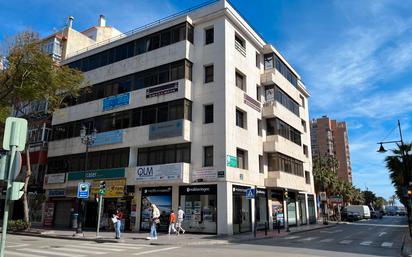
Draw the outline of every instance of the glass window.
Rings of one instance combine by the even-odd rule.
[[[246,125],[246,113],[238,109],[236,109],[236,124],[237,126],[245,129],[247,128]]]
[[[235,42],[244,48],[246,47],[245,40],[238,35],[236,33],[235,38]]]
[[[259,155],[258,159],[259,157],[259,173],[264,173],[263,160],[263,156],[261,155]]]
[[[154,106],[147,106],[149,107],[144,107],[142,111],[142,125],[146,125],[156,123],[157,116],[156,118],[157,112],[157,108]]]
[[[205,167],[209,167],[213,166],[213,146],[205,146],[204,149],[204,161],[203,166]]]
[[[214,28],[212,27],[205,30],[205,45],[210,44],[214,42]]]
[[[262,120],[258,119],[257,120],[257,124],[258,136],[262,136]]]
[[[243,169],[247,169],[246,155],[246,151],[241,149],[237,148],[237,168]]]
[[[180,204],[184,209],[185,215],[182,227],[188,232],[201,233],[217,233],[217,198],[216,194],[197,194],[195,195],[180,195]]]
[[[168,113],[169,109],[168,107],[168,103],[164,103],[160,105],[159,104],[158,111],[158,115],[157,122],[163,122],[168,120]]]
[[[212,65],[207,65],[209,66],[205,66],[204,69],[205,78],[204,81],[206,83],[213,82],[214,78],[214,66]]]
[[[209,104],[211,105],[205,105],[204,108],[204,123],[213,123],[214,114],[213,116],[214,109],[213,104]]]
[[[245,76],[239,72],[237,71],[236,71],[235,75],[236,79],[235,77],[235,82],[237,87],[244,91],[246,91],[245,88]]]
[[[168,30],[161,33],[161,47],[169,45],[171,41],[171,32]]]
[[[259,68],[260,68],[260,55],[257,51],[256,53],[256,67]]]

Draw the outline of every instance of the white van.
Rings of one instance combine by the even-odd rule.
[[[371,217],[370,210],[368,206],[364,205],[349,205],[351,206],[347,206],[346,209],[349,212],[356,212],[360,214],[363,219],[370,219]]]

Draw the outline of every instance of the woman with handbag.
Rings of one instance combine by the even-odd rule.
[[[151,204],[152,213],[151,216],[151,226],[150,237],[146,238],[148,239],[157,240],[157,226],[160,222],[159,218],[160,216],[160,212],[156,205],[155,204]]]
[[[116,214],[113,218],[113,222],[115,227],[116,239],[120,239],[120,235],[122,220],[124,218],[124,214],[118,209],[117,208]]]

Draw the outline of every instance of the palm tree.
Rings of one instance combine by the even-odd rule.
[[[412,143],[407,144],[399,145],[398,144],[398,148],[391,151],[393,155],[385,157],[386,166],[389,171],[389,174],[395,189],[396,194],[401,203],[405,205],[407,204],[407,198],[403,194],[403,187],[408,185],[410,178],[410,173],[412,169],[412,159],[411,155],[412,147]],[[408,176],[409,174],[409,178],[404,176]]]

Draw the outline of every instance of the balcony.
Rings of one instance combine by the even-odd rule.
[[[280,171],[268,171],[268,176],[265,180],[265,186],[267,187],[278,188],[286,188],[294,190],[311,192],[312,188],[310,184],[306,184],[305,178],[284,172]]]
[[[266,141],[263,144],[264,148],[264,152],[279,152],[294,158],[303,162],[307,162],[307,157],[303,154],[303,150],[302,146],[300,146],[279,135],[271,135],[266,137]]]
[[[276,117],[282,120],[301,132],[303,132],[303,126],[302,128],[301,118],[296,115],[277,101],[268,101],[270,102],[265,102],[263,105],[262,113],[262,117],[267,118],[272,118]]]

